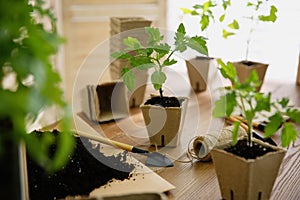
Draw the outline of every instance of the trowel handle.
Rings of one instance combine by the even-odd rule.
[[[141,149],[138,148],[131,145],[130,145],[116,141],[101,137],[102,136],[99,136],[87,133],[82,131],[76,130],[72,131],[79,136],[82,136],[98,142],[112,146],[114,146],[127,151],[137,153],[149,153],[148,151]]]

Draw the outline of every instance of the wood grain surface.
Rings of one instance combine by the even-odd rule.
[[[218,86],[226,84],[226,81],[217,79],[218,73],[215,69],[210,69],[208,89],[204,92],[194,94],[190,88],[186,88],[177,81],[172,82],[173,88],[177,88],[178,93],[189,95],[190,100],[188,113],[186,117],[187,124],[181,137],[181,143],[178,148],[168,149],[162,149],[162,151],[174,156],[179,160],[187,160],[186,153],[189,142],[194,135],[202,134],[222,128],[225,125],[223,121],[214,121],[211,114],[214,100],[216,100],[214,94]],[[170,168],[166,168],[158,170],[158,174],[177,188],[167,193],[168,199],[194,199],[217,200],[222,199],[221,196],[215,172],[214,166],[212,162],[205,162],[193,161],[193,163],[183,163],[174,161],[175,166]],[[288,147],[287,153],[279,172],[278,177],[275,183],[271,197],[272,200],[300,199],[300,139],[298,136],[298,141]],[[145,135],[146,133],[142,116],[139,108],[132,108],[130,116],[131,122],[137,126],[130,126],[124,130],[128,119],[120,120],[116,122],[112,122],[100,124],[88,122],[100,133],[104,134],[109,138],[130,144],[147,148],[149,144]],[[273,99],[285,96],[290,98],[293,105],[300,106],[300,86],[297,86],[293,80],[289,82],[278,82],[270,80],[265,80],[261,90],[264,92],[272,92]],[[273,139],[279,144],[279,137],[277,133]],[[82,113],[78,114],[87,122],[89,121]],[[126,121],[120,127],[119,125],[122,121]],[[299,133],[300,128],[297,126]],[[181,75],[186,77],[186,74]]]

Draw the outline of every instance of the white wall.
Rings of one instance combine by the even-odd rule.
[[[300,0],[275,0],[278,10],[278,20],[274,23],[267,23],[259,24],[254,32],[249,54],[249,60],[251,60],[269,63],[269,67],[266,76],[267,79],[286,80],[290,80],[295,81],[297,72],[298,60],[300,45]],[[208,44],[210,56],[215,57],[219,57],[225,60],[232,60],[230,61],[245,59],[245,41],[247,36],[247,32],[243,32],[226,40],[221,37],[220,30],[217,26],[211,28],[205,33],[209,38]],[[173,31],[175,31],[180,21],[184,23],[188,33],[201,35],[199,20],[197,16],[184,15],[180,9],[183,7],[190,8],[196,3],[201,2],[198,0],[168,0],[167,21],[167,28]],[[242,13],[238,7],[233,10],[233,14]]]

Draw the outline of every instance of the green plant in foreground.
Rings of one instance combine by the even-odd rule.
[[[184,52],[188,47],[193,49],[202,54],[208,55],[205,38],[201,36],[197,36],[189,37],[186,34],[185,28],[183,24],[180,24],[175,35],[174,40],[175,40],[173,49],[169,44],[163,42],[163,36],[158,28],[150,27],[145,27],[145,31],[149,36],[149,40],[147,46],[143,46],[138,39],[130,37],[126,38],[123,42],[127,48],[123,51],[115,52],[112,55],[113,58],[127,60],[133,68],[140,70],[147,70],[153,68],[155,69],[151,76],[151,81],[155,90],[159,90],[161,98],[163,96],[163,92],[162,87],[165,82],[167,78],[166,74],[163,72],[163,68],[174,64],[178,62],[171,57],[176,52]],[[136,78],[134,73],[129,66],[122,69],[122,77],[125,84],[128,88],[132,91],[134,87]],[[129,53],[133,51],[133,54]]]
[[[66,164],[69,155],[73,149],[73,136],[68,132],[70,124],[71,116],[66,103],[63,99],[63,93],[59,85],[61,81],[59,74],[53,69],[51,60],[53,55],[57,53],[59,46],[65,41],[56,33],[55,24],[55,19],[51,10],[43,8],[43,1],[39,0],[30,5],[28,1],[20,0],[14,1],[1,1],[0,6],[0,14],[1,18],[0,27],[0,41],[1,45],[0,56],[0,94],[1,98],[0,109],[0,122],[1,126],[0,141],[0,156],[5,153],[4,144],[11,142],[16,145],[23,141],[26,145],[29,155],[47,170],[52,171],[60,169]],[[64,116],[62,122],[62,127],[63,133],[59,134],[57,144],[53,135],[46,134],[39,138],[26,132],[26,126],[29,121],[34,121],[42,110],[52,105],[56,105],[64,111]],[[44,27],[44,24],[39,22],[42,19],[47,19],[51,24],[53,30],[49,30]],[[50,150],[55,143],[56,149],[54,155],[49,155]]]
[[[237,107],[246,120],[248,128],[248,142],[249,146],[252,146],[252,123],[256,116],[258,114],[262,112],[267,113],[271,113],[264,131],[265,133],[265,137],[269,137],[278,131],[282,125],[281,138],[283,148],[284,147],[288,146],[291,142],[296,140],[298,134],[294,123],[300,124],[300,110],[289,106],[289,98],[284,98],[273,101],[271,99],[271,93],[265,94],[256,91],[256,87],[260,85],[255,69],[244,83],[240,83],[238,79],[236,71],[232,63],[228,62],[226,64],[221,60],[219,58],[218,62],[221,67],[219,69],[223,77],[230,80],[232,84],[232,86],[225,87],[226,93],[220,97],[220,99],[215,102],[215,106],[213,112],[213,117],[229,117]],[[239,122],[234,122],[233,139],[233,144],[237,143],[238,128],[240,124]],[[286,115],[289,119],[288,121],[284,120]]]

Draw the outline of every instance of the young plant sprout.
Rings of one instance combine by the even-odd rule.
[[[127,47],[124,51],[114,52],[111,56],[117,59],[123,59],[127,61],[132,66],[127,66],[122,69],[122,77],[125,84],[131,92],[134,89],[136,76],[135,75],[131,68],[134,68],[140,70],[147,70],[152,68],[155,70],[151,75],[151,81],[155,90],[159,91],[161,97],[163,97],[163,90],[162,88],[167,78],[166,74],[162,71],[164,67],[175,65],[174,64],[178,62],[171,56],[176,52],[180,52],[181,53],[185,51],[189,48],[193,49],[202,54],[208,55],[208,50],[206,46],[206,42],[204,37],[200,36],[187,37],[184,25],[181,23],[178,28],[175,34],[174,41],[174,47],[172,47],[168,44],[163,41],[164,37],[158,28],[150,27],[145,27],[145,31],[149,36],[149,38],[147,46],[143,46],[139,40],[135,38],[131,37],[124,39],[123,44]]]
[[[240,30],[244,28],[241,24],[243,19],[248,19],[250,24],[248,31],[248,36],[246,42],[246,51],[245,60],[248,60],[249,48],[255,28],[259,22],[272,22],[274,23],[277,19],[277,7],[273,4],[271,0],[253,0],[245,1],[246,12],[250,12],[242,17],[234,15],[232,17],[232,12],[230,9],[235,6],[235,3],[240,3],[239,1],[225,0],[203,0],[202,2],[198,2],[191,7],[193,8],[181,8],[184,14],[200,17],[199,25],[200,23],[202,32],[208,29],[212,23],[218,24],[222,29],[222,38],[226,39],[237,34]]]
[[[264,130],[265,134],[265,137],[270,137],[282,127],[281,134],[281,146],[286,147],[292,142],[296,140],[298,134],[294,123],[300,124],[300,110],[289,105],[289,98],[284,98],[273,101],[271,99],[271,93],[265,94],[256,91],[256,87],[260,85],[257,74],[254,69],[252,73],[244,83],[241,83],[238,79],[236,71],[232,63],[228,62],[225,64],[222,60],[218,59],[218,62],[221,67],[219,69],[223,77],[230,80],[232,86],[225,87],[226,93],[215,102],[215,106],[213,112],[213,117],[230,117],[237,107],[245,119],[248,129],[247,133],[248,137],[248,146],[252,147],[252,122],[259,113],[269,113],[268,122]],[[234,122],[233,139],[233,145],[237,144],[238,129],[240,125],[240,122]],[[287,117],[290,120],[286,120]]]

